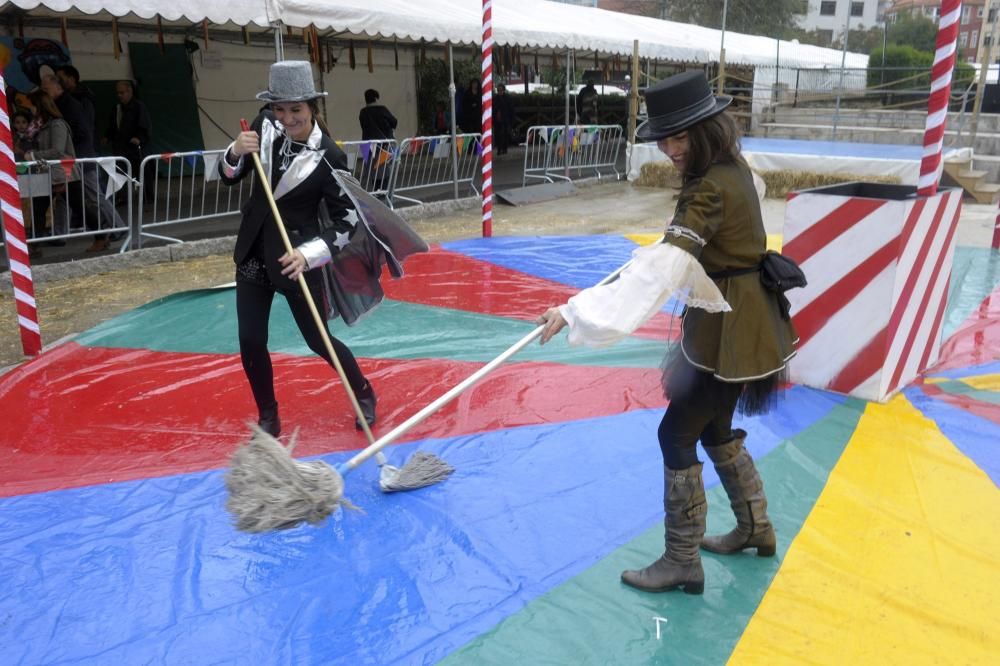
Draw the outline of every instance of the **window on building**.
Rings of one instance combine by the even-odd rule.
[[[817,36],[819,44],[824,44],[828,45],[832,44],[833,38],[833,29],[817,29]]]
[[[974,29],[971,33],[970,38],[970,43],[974,45],[978,45],[979,35],[979,31]]]
[[[971,7],[967,6],[963,6],[962,9],[961,20],[961,24],[968,24],[970,19],[971,13]]]
[[[820,4],[820,15],[827,16],[831,16],[835,15],[836,11],[836,4],[835,0],[823,0]]]
[[[850,15],[853,17],[858,17],[863,16],[864,12],[864,2],[851,2],[850,9]]]
[[[960,32],[958,39],[958,48],[966,48],[968,41],[968,34],[965,32]]]
[[[984,46],[988,47],[992,46],[992,37],[988,35],[984,38]]]

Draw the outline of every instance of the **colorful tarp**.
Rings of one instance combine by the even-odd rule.
[[[946,321],[947,342],[940,366],[883,406],[804,387],[789,386],[775,412],[740,421],[766,485],[779,548],[775,558],[705,555],[705,595],[642,594],[618,582],[621,569],[645,565],[662,551],[661,460],[654,433],[664,408],[658,365],[678,322],[663,312],[639,334],[608,350],[570,349],[563,338],[525,351],[386,452],[395,465],[419,449],[439,454],[458,470],[446,483],[409,493],[384,495],[377,490],[377,466],[369,463],[346,476],[346,495],[366,513],[337,513],[326,525],[252,536],[235,532],[224,509],[223,467],[255,415],[237,354],[233,291],[226,289],[179,293],[106,322],[0,378],[4,425],[0,446],[0,651],[4,663],[450,664],[992,663],[1000,648],[994,621],[1000,612],[996,525],[1000,523],[1000,311],[996,253],[960,247]],[[531,330],[536,314],[604,276],[627,259],[635,240],[608,236],[481,240],[450,243],[407,264],[407,278],[387,284],[388,301],[355,327],[333,329],[355,351],[380,395],[378,433],[387,432]],[[298,454],[337,464],[365,445],[334,373],[307,350],[280,300],[270,324],[278,396],[286,429],[300,428]],[[715,473],[706,468],[710,531],[728,530],[733,518]]]

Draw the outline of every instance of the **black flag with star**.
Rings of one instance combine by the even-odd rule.
[[[368,193],[349,172],[334,170],[333,175],[344,192],[354,205],[354,210],[348,212],[347,221],[360,226],[354,233],[337,233],[334,243],[340,250],[333,255],[332,261],[322,267],[325,314],[329,320],[340,316],[347,325],[351,325],[381,302],[384,296],[380,280],[385,265],[394,279],[403,276],[402,262],[411,254],[428,251],[428,246],[396,212]],[[321,205],[320,226],[329,229],[332,225],[324,206]]]

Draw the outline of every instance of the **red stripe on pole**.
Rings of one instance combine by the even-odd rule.
[[[782,252],[799,263],[803,263],[824,247],[828,246],[831,242],[885,204],[886,200],[851,198],[784,245]]]
[[[482,237],[492,237],[492,210],[493,196],[492,173],[492,76],[493,72],[492,61],[493,40],[492,35],[491,0],[483,0],[482,21],[482,155],[483,162],[482,171],[483,178],[482,199]]]
[[[955,65],[959,22],[961,11],[961,0],[942,0],[939,16],[939,28],[936,40],[936,51],[931,75],[932,79],[923,144],[926,152],[921,161],[919,182],[917,193],[921,196],[931,196],[936,193],[938,184],[938,173],[941,162],[942,145],[953,69]]]
[[[0,172],[4,179],[0,188],[0,200],[2,207],[3,230],[15,293],[16,306],[23,352],[27,356],[34,356],[41,352],[41,340],[38,323],[37,309],[35,304],[30,262],[23,220],[21,216],[21,205],[17,181],[16,166],[12,158],[13,147],[6,95],[6,82],[0,73],[0,141],[7,150],[0,150]]]
[[[818,332],[825,326],[829,319],[860,294],[880,274],[897,258],[898,238],[894,238],[826,290],[794,316],[794,325],[799,337],[799,347],[803,346]]]

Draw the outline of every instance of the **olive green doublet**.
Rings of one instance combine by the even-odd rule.
[[[689,363],[725,381],[742,382],[764,378],[782,370],[793,355],[797,337],[791,322],[782,318],[776,294],[763,288],[758,271],[714,280],[731,308],[730,312],[710,313],[698,308],[686,308],[683,318],[682,350]],[[749,166],[741,159],[736,162],[713,164],[703,176],[685,183],[679,196],[674,217],[666,231],[666,241],[694,255],[707,273],[752,268],[758,266],[766,251],[766,236],[758,198]]]

